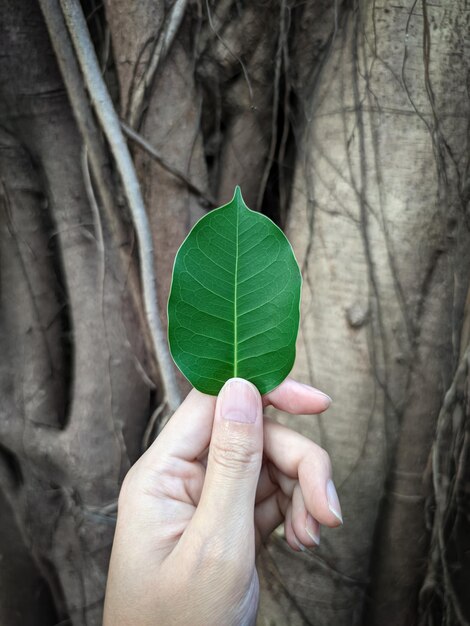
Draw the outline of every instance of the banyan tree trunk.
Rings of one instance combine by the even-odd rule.
[[[265,213],[287,230],[305,279],[295,375],[332,395],[333,407],[319,418],[277,416],[325,446],[331,456],[346,523],[340,530],[323,532],[320,548],[313,553],[293,553],[277,532],[258,557],[262,591],[258,624],[334,626],[452,625],[470,623],[469,423],[468,408],[470,317],[469,123],[470,13],[466,0],[409,0],[395,4],[373,0],[220,2],[92,0],[4,0],[0,4],[0,508],[0,624],[7,626],[99,626],[120,483],[128,468],[146,448],[177,401],[171,380],[184,395],[189,385],[157,356],[162,353],[146,314],[145,286],[149,276],[142,272],[142,242],[126,180],[137,173],[153,243],[155,277],[162,328],[174,254],[193,223],[208,210],[228,200],[238,183],[249,206]],[[116,125],[109,136],[97,88],[103,76]],[[91,81],[82,51],[97,52]],[[132,173],[122,164],[129,149]]]

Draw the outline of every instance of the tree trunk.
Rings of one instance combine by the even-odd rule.
[[[469,224],[469,12],[465,0],[421,1],[378,5],[374,0],[289,2],[169,2],[81,1],[88,28],[84,39],[71,15],[79,0],[5,0],[0,5],[2,63],[0,67],[0,233],[1,324],[0,503],[0,619],[6,626],[99,625],[120,483],[127,470],[147,446],[172,408],[167,376],[175,377],[184,395],[189,384],[157,358],[159,347],[148,318],[139,234],[123,168],[108,135],[77,44],[92,45],[122,127],[116,139],[126,136],[147,212],[154,250],[154,270],[163,329],[174,254],[193,223],[209,209],[227,201],[238,183],[249,206],[262,211],[286,229],[305,277],[295,376],[327,391],[335,401],[326,416],[289,418],[289,425],[312,437],[330,453],[344,513],[344,527],[322,533],[322,546],[313,554],[294,554],[277,532],[258,558],[262,587],[259,624],[363,626],[469,624],[469,479],[468,413],[470,233]],[[18,546],[20,558],[11,559],[12,546]]]

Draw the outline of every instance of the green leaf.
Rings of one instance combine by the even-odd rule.
[[[298,330],[301,284],[301,274],[290,244],[283,232],[266,216],[248,209],[237,186],[231,202],[209,213],[197,222],[179,249],[175,260],[172,283],[168,306],[168,334],[171,353],[178,367],[195,388],[204,393],[217,395],[226,380],[232,377],[242,377],[252,382],[263,395],[281,383],[291,370],[295,359],[295,344]]]

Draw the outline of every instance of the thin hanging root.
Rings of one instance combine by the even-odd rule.
[[[166,403],[162,402],[155,410],[148,421],[142,440],[142,452],[146,451],[152,443],[155,437],[161,430],[166,423],[170,415],[167,410]],[[156,428],[157,424],[159,428]]]
[[[166,170],[185,184],[189,191],[197,195],[207,208],[216,208],[216,200],[206,193],[195,184],[182,172],[165,161],[161,154],[147,141],[138,133],[129,126],[123,122],[121,122],[121,126],[125,134],[133,141],[151,156]]]
[[[159,315],[157,296],[152,238],[150,227],[133,162],[121,129],[120,122],[103,79],[95,52],[80,4],[77,0],[60,0],[62,11],[77,57],[86,87],[105,136],[115,160],[121,179],[136,233],[138,243],[142,286],[145,311],[165,389],[165,394],[171,411],[179,406],[181,399],[170,354]]]
[[[115,198],[112,193],[114,182],[111,176],[111,165],[101,137],[102,134],[95,117],[83,82],[83,78],[58,0],[39,0],[40,5],[68,95],[75,119],[86,148],[94,187],[96,186],[97,197],[100,201],[99,210],[103,209],[107,228],[115,241],[126,241],[128,230],[123,228],[121,221],[116,214]],[[143,333],[145,344],[149,351],[153,350],[154,343],[148,325],[145,311],[142,307],[141,288],[140,278],[133,263],[130,264],[126,250],[123,246],[120,250],[123,266],[127,268],[126,286]],[[150,364],[153,380],[157,380],[159,376],[153,362]],[[85,179],[85,185],[90,200],[90,193]]]
[[[131,96],[131,101],[129,105],[129,109],[128,120],[131,127],[138,128],[141,119],[144,103],[146,91],[152,83],[159,65],[163,61],[171,46],[185,14],[187,4],[187,0],[175,0],[170,12],[168,19],[157,42],[148,65],[142,78]]]

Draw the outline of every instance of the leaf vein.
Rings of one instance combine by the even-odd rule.
[[[263,351],[259,353],[255,354],[251,354],[248,356],[241,359],[240,359],[239,363],[240,363],[263,356],[266,356],[272,354],[276,354],[280,351],[284,349],[289,347],[290,343],[289,341],[288,343],[283,345],[276,348],[276,350]]]
[[[275,294],[272,298],[265,302],[257,306],[256,306],[249,310],[242,313],[241,313],[239,317],[242,317],[269,304],[272,302],[282,294],[286,291],[286,288],[288,284],[287,282],[286,285],[282,290]]]
[[[201,253],[215,265],[229,275],[231,279],[233,279],[233,275],[230,271],[226,269],[216,261],[206,254],[206,253],[203,249],[199,247],[198,243],[197,246]],[[230,282],[224,279],[220,279],[227,283]]]
[[[240,259],[252,250],[257,247],[272,235],[268,234],[264,237],[264,238],[259,241],[256,241],[256,243],[248,249],[241,252],[239,256]]]
[[[181,297],[181,302],[182,302],[187,306],[189,306],[193,308],[198,312],[213,318],[217,321],[223,320],[230,323],[233,321],[229,318],[226,318],[220,315],[215,315],[207,312],[202,309],[199,308],[190,302],[189,302],[185,300]]]
[[[215,296],[220,298],[230,303],[230,305],[234,303],[229,299],[214,291],[205,285],[190,271],[188,269],[185,263],[185,271],[204,289],[211,293]]]
[[[215,337],[202,333],[194,331],[193,329],[187,326],[186,326],[180,322],[180,328],[182,328],[189,331],[195,335],[214,340],[230,346],[233,346],[232,342],[229,342],[225,340]]]

